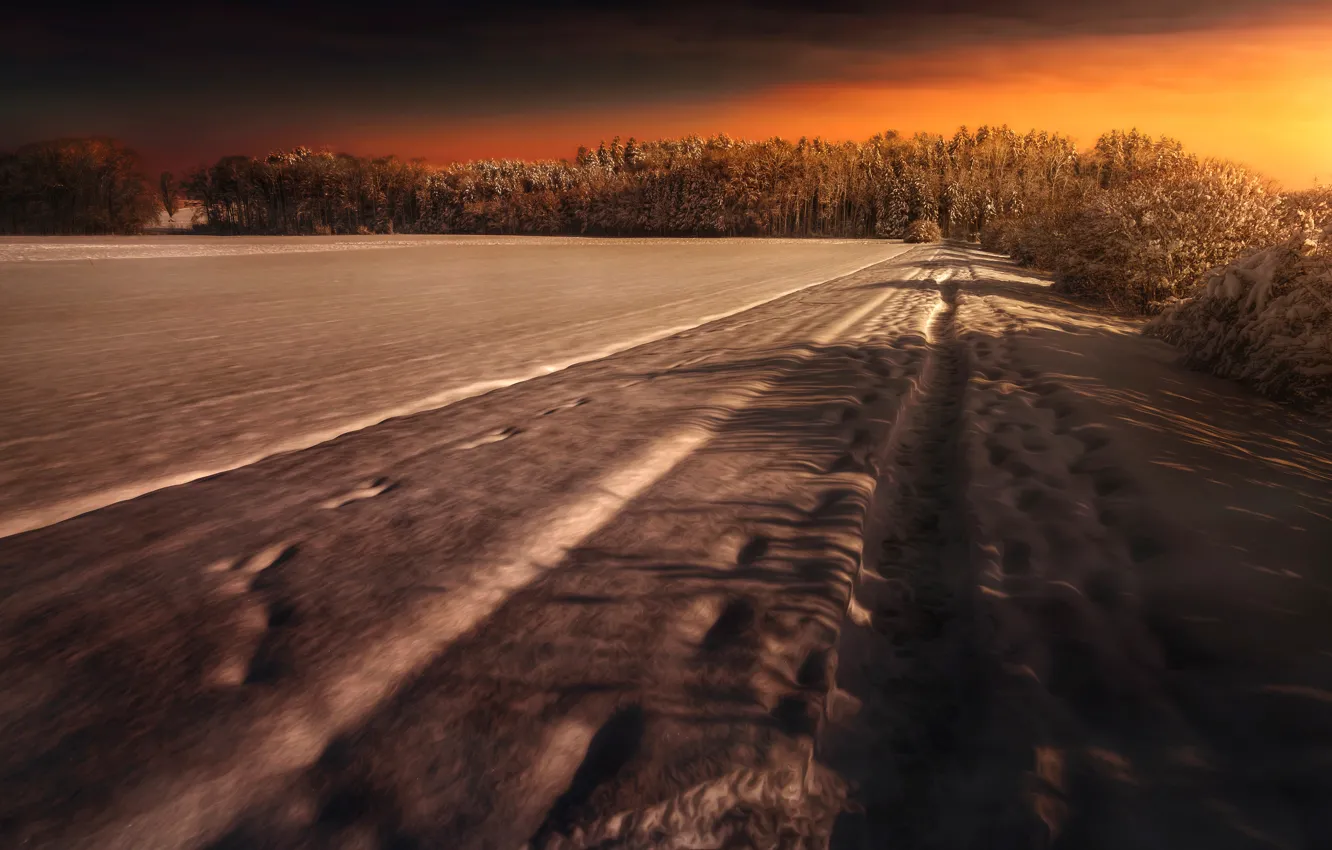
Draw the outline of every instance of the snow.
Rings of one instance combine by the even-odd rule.
[[[318,443],[394,418],[433,409],[679,333],[902,253],[907,246],[885,241],[644,240],[453,237],[214,238],[182,236],[109,239],[0,240],[0,335],[6,340],[0,363],[7,415],[0,424],[0,534],[10,534]]]
[[[861,826],[920,840],[866,840],[866,846],[969,846],[999,833],[1025,845],[1103,833],[1102,846],[1248,846],[1256,833],[1281,846],[1305,846],[1323,823],[1332,681],[1327,603],[1332,527],[1332,441],[1324,420],[1286,409],[1220,378],[1182,368],[1170,345],[1141,335],[1141,325],[1052,295],[1047,281],[973,248],[937,245],[643,347],[0,541],[0,638],[3,789],[0,820],[18,844],[67,848],[351,845],[414,814],[405,836],[439,846],[575,847],[604,842],[692,846],[722,846],[734,833],[774,826],[827,841],[845,781],[857,807],[893,817]],[[306,327],[312,321],[392,362],[359,390],[397,392],[415,354],[379,346],[379,330],[416,330],[413,310],[380,312],[353,292],[411,306],[410,285],[302,290],[269,257],[206,261],[267,272],[243,306],[272,316],[263,286],[286,307],[276,325],[327,362],[337,354]],[[599,268],[658,290],[593,287],[576,306],[593,329],[627,329],[614,295],[632,296],[646,313],[669,313],[685,293],[722,292],[714,273],[774,287],[760,255],[707,244],[717,264],[635,248],[659,275],[574,263],[580,281]],[[440,327],[456,335],[478,330],[475,350],[436,334],[443,355],[487,369],[506,352],[502,321],[561,319],[557,299],[530,277],[516,283],[529,302],[467,286],[496,325],[472,329],[465,313]],[[110,310],[54,272],[14,312],[30,325]],[[109,329],[149,339],[177,302],[150,286]],[[607,750],[630,753],[576,809],[565,802]],[[221,274],[198,295],[218,314],[238,299]],[[201,261],[118,262],[129,277]],[[320,818],[360,793],[375,789],[354,819]],[[548,282],[559,272],[520,256],[515,267]],[[271,340],[252,330],[239,342],[272,353]],[[950,752],[918,746],[945,731]],[[57,457],[24,484],[59,472]],[[178,433],[209,428],[180,416]],[[109,370],[145,364],[116,355]]]
[[[1192,365],[1246,383],[1266,395],[1315,408],[1332,407],[1332,259],[1332,228],[1308,230],[1208,274],[1192,296],[1172,304],[1148,326],[1147,332],[1181,348]]]
[[[732,239],[698,240],[651,238],[605,239],[574,237],[480,236],[460,235],[243,237],[190,235],[153,235],[138,237],[0,237],[0,263],[13,263],[219,257],[337,252],[403,248],[467,249],[482,246],[520,248],[524,250],[580,248],[589,251],[599,249],[612,255],[627,246],[690,246],[683,250],[724,254],[745,241]],[[818,240],[824,246],[886,244],[865,240]],[[767,245],[810,246],[810,240],[773,239],[764,241]]]
[[[512,613],[578,677],[595,668],[604,651],[564,652],[592,596],[621,599],[596,620],[615,645],[648,648],[645,656],[617,653],[628,666],[613,678],[649,670],[667,698],[692,684],[690,659],[729,599],[717,580],[753,539],[789,555],[772,582],[745,595],[775,614],[759,684],[774,711],[836,611],[854,562],[845,490],[869,478],[846,447],[847,431],[885,432],[918,357],[894,348],[871,367],[861,349],[905,336],[918,347],[920,325],[937,299],[921,268],[878,266],[675,337],[455,405],[384,423],[317,446],[0,541],[0,562],[35,566],[0,574],[0,625],[0,644],[0,653],[23,661],[9,677],[16,700],[0,700],[0,720],[44,724],[5,752],[7,776],[50,748],[44,730],[96,726],[122,738],[115,716],[128,696],[155,752],[133,784],[66,778],[66,768],[121,771],[122,763],[94,742],[0,810],[38,812],[42,822],[9,817],[23,829],[49,830],[31,843],[67,847],[199,845],[226,832],[251,805],[284,796],[286,783],[312,766],[332,740],[375,726],[385,706],[439,669],[438,660]],[[531,831],[578,766],[579,755],[552,757],[589,735],[559,727],[519,745],[524,763],[542,767],[505,791],[537,819],[527,824],[484,794],[449,806],[477,832],[496,829],[495,846],[519,846],[508,833]],[[769,725],[740,720],[728,750],[705,747],[714,727],[681,719],[661,732],[669,776],[707,784],[715,758],[733,759],[745,778],[779,778],[767,761]],[[58,652],[85,642],[130,659],[134,670],[108,690],[85,664],[49,665],[34,646]],[[697,577],[624,569],[566,570],[568,553],[623,550],[627,564],[659,559]],[[754,528],[755,499],[798,499],[798,511],[822,516],[816,527],[784,527],[784,513]],[[284,572],[300,589],[296,615],[275,629],[263,595]],[[114,788],[112,803],[73,801],[69,818],[47,817],[70,781]],[[643,258],[676,273],[673,296],[710,282],[700,266],[648,250]],[[300,677],[269,674],[266,652],[297,631],[301,645]],[[470,759],[450,787],[480,787],[491,760]],[[492,714],[501,723],[539,702],[501,695]],[[262,485],[206,505],[196,496],[245,479]],[[526,615],[532,583],[548,587],[562,603]],[[504,679],[521,691],[548,682],[545,664]],[[814,557],[837,566],[815,581],[798,571]],[[367,570],[362,559],[395,541],[405,547]],[[289,573],[324,550],[330,563],[300,577]],[[496,672],[485,652],[468,654],[482,678]],[[157,721],[179,703],[189,704],[190,720]],[[428,693],[471,698],[472,684]],[[789,409],[800,428],[789,430],[773,421]],[[114,564],[80,546],[129,556]],[[716,272],[747,278],[730,260]],[[125,536],[148,543],[152,553],[123,544]],[[452,719],[457,704],[425,712]],[[645,712],[665,719],[665,705],[648,703]],[[65,628],[84,628],[79,638],[62,638]],[[396,523],[389,534],[366,519]],[[462,725],[458,743],[478,739]]]

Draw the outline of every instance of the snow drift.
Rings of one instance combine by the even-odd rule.
[[[1293,238],[1209,272],[1191,296],[1171,304],[1147,326],[1146,332],[1184,349],[1191,365],[1246,383],[1267,396],[1332,413],[1332,227],[1308,227]]]

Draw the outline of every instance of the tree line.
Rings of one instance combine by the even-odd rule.
[[[140,171],[139,161],[134,152],[115,140],[98,138],[43,141],[0,154],[0,233],[26,235],[135,233],[155,217],[157,200]]]
[[[42,142],[0,156],[1,227],[8,233],[136,232],[183,197],[199,205],[203,230],[235,234],[462,233],[713,236],[902,237],[913,220],[934,220],[948,236],[976,235],[993,217],[1013,214],[1063,194],[1101,164],[1078,152],[1072,140],[1059,134],[984,127],[973,133],[961,128],[954,136],[881,134],[861,143],[833,143],[820,139],[740,141],[724,135],[643,142],[632,139],[580,149],[572,161],[484,160],[436,167],[419,160],[361,157],[300,147],[259,157],[229,156],[190,171],[178,183],[168,174],[154,188],[140,175],[132,152],[109,139]]]
[[[947,235],[977,234],[989,218],[1019,210],[1036,199],[1062,193],[1084,165],[1071,139],[1060,135],[984,127],[972,134],[963,128],[952,136],[880,134],[865,142],[830,143],[821,139],[739,141],[724,135],[644,142],[615,139],[594,149],[580,148],[573,161],[484,160],[439,167],[392,157],[366,158],[300,148],[259,158],[227,157],[190,173],[183,182],[187,195],[202,205],[209,229],[229,233],[435,233],[708,236],[901,237],[912,220],[936,220]]]
[[[185,199],[198,207],[197,229],[221,234],[362,234],[379,233],[576,234],[606,236],[713,236],[967,238],[1053,273],[1060,289],[1148,313],[1189,288],[1206,269],[1278,239],[1294,225],[1298,209],[1328,211],[1327,192],[1282,194],[1264,178],[1236,164],[1197,157],[1176,140],[1130,131],[1109,131],[1084,151],[1062,134],[986,126],[944,135],[883,133],[860,143],[814,139],[742,141],[723,135],[651,141],[613,139],[561,161],[484,160],[440,166],[390,157],[369,158],[299,147],[261,157],[229,156],[191,170],[178,181],[166,173],[153,186],[140,174],[134,153],[110,139],[45,141],[0,156],[0,233],[134,233]]]

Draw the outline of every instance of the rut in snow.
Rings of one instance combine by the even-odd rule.
[[[840,640],[836,690],[830,699],[829,721],[819,743],[820,759],[852,782],[852,809],[838,820],[832,847],[916,846],[939,834],[947,804],[941,771],[946,771],[967,702],[967,682],[974,681],[963,635],[965,552],[961,544],[959,436],[960,414],[966,382],[965,351],[954,335],[957,283],[939,283],[940,303],[926,328],[930,346],[916,395],[903,412],[873,507],[879,524],[875,540],[866,542],[867,557]]]

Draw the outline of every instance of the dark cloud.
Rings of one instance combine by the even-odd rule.
[[[532,1],[471,3],[443,2],[419,6],[388,3],[299,2],[283,4],[242,0],[235,2],[176,2],[155,6],[127,4],[33,4],[7,14],[5,47],[33,55],[111,59],[131,65],[150,63],[159,57],[248,58],[269,61],[392,58],[400,52],[442,60],[479,58],[524,60],[519,48],[576,60],[638,48],[662,57],[702,46],[727,48],[735,43],[841,46],[892,35],[908,45],[948,39],[947,30],[961,25],[965,31],[1048,35],[1181,31],[1328,7],[1328,0],[1126,0],[1083,2],[960,0],[889,0],[882,2],[759,0],[737,3],[678,0],[639,5],[601,0],[561,3]],[[591,52],[591,57],[568,56],[572,47]]]
[[[665,0],[642,7],[623,2],[442,2],[417,7],[381,2],[177,2],[159,5],[38,3],[8,14],[0,41],[0,91],[8,106],[0,112],[0,144],[10,144],[46,129],[92,123],[152,126],[165,133],[184,124],[198,131],[220,132],[231,125],[433,119],[632,103],[649,104],[738,94],[778,83],[840,79],[872,72],[901,78],[928,72],[914,66],[909,57],[972,45],[1080,35],[1185,32],[1327,9],[1328,0],[1119,0],[1115,2],[986,2],[979,0],[796,3],[789,0],[752,0],[742,3]]]

